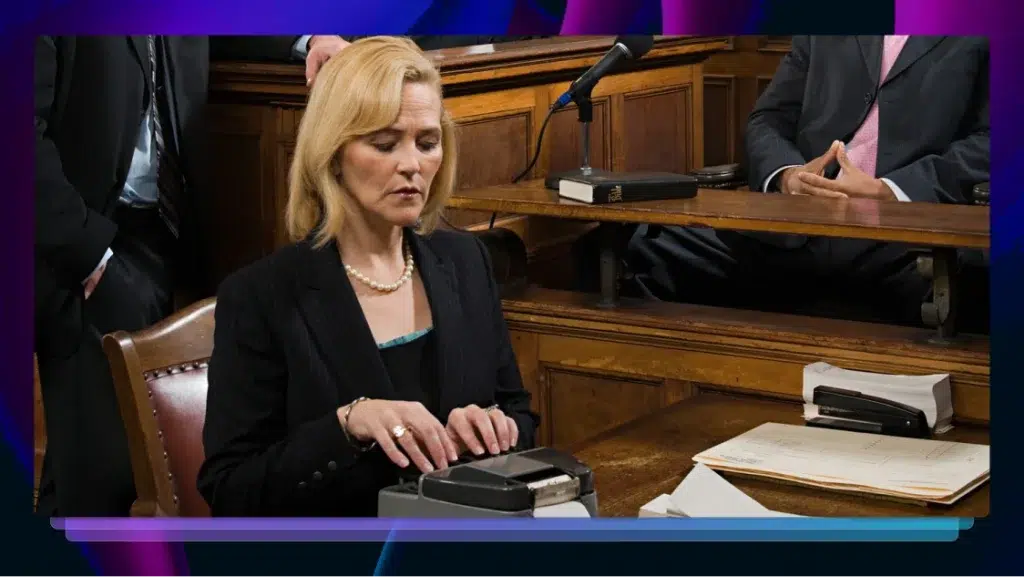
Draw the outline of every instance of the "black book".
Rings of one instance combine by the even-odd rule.
[[[693,198],[697,195],[698,185],[697,179],[691,176],[673,173],[657,172],[601,172],[588,176],[581,175],[562,179],[559,185],[559,196],[569,199],[591,204],[596,204]]]

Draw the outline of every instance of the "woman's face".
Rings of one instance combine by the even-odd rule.
[[[344,185],[364,214],[371,221],[381,221],[397,226],[412,226],[418,220],[426,202],[430,187],[442,161],[441,100],[436,91],[426,83],[407,83],[403,89],[401,109],[397,121],[388,128],[352,141],[342,150],[341,177]]]

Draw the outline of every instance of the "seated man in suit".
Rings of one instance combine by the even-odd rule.
[[[750,188],[761,193],[819,196],[840,204],[848,198],[865,198],[885,202],[969,203],[972,187],[989,179],[989,47],[985,38],[894,36],[880,37],[798,36],[749,118],[746,141]],[[915,255],[902,245],[850,239],[834,239],[668,227],[652,240],[643,226],[632,238],[627,259],[641,293],[661,299],[763,310],[846,316],[839,308],[854,303],[873,312],[867,319],[860,310],[852,315],[869,320],[920,324],[920,306],[931,284],[916,272]]]
[[[398,481],[400,467],[429,471],[447,466],[467,450],[477,455],[533,446],[537,421],[514,358],[486,248],[469,233],[435,230],[456,175],[455,125],[442,106],[440,74],[409,39],[379,37],[358,40],[330,60],[318,75],[300,126],[290,175],[287,223],[295,243],[227,278],[218,294],[214,351],[210,363],[206,420],[203,434],[206,456],[197,485],[216,516],[375,516],[379,490]]]

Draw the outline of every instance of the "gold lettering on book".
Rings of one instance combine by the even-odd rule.
[[[623,198],[622,189],[621,185],[616,185],[609,191],[608,202],[622,202]]]

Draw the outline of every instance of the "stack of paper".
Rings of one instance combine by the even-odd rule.
[[[731,484],[708,467],[698,463],[684,479],[671,495],[662,494],[642,507],[638,517],[741,517],[745,518],[768,517],[786,517],[795,516],[769,510]]]
[[[814,389],[819,386],[826,386],[857,391],[862,394],[892,400],[922,410],[925,414],[929,427],[938,435],[952,428],[953,409],[949,374],[941,374],[917,376],[880,374],[842,369],[823,362],[817,362],[804,367],[803,376],[803,396],[805,404],[804,418],[808,420],[818,416],[818,411],[813,399]]]
[[[823,428],[767,423],[695,456],[693,460],[719,470],[779,479],[830,489],[884,495],[920,501],[951,504],[988,480],[990,473],[990,448],[984,445],[888,436]]]

